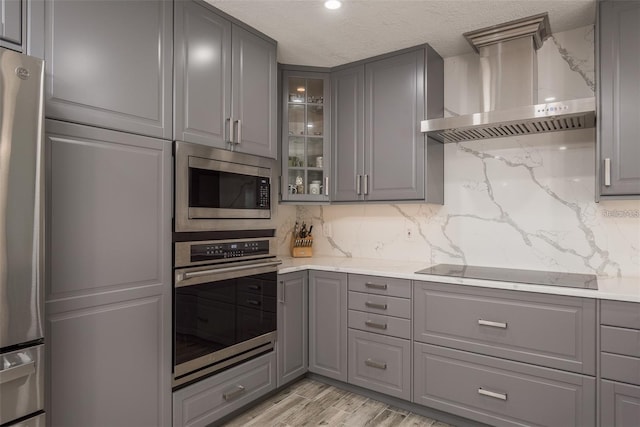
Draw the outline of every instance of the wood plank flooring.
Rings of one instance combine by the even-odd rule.
[[[268,427],[321,426],[341,426],[356,427],[360,426],[437,427],[454,427],[449,425],[402,410],[363,396],[345,391],[329,385],[305,378],[288,387],[272,397],[247,411],[224,425],[226,427],[253,426]]]

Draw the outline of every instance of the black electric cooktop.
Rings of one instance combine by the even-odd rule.
[[[544,285],[597,290],[597,276],[590,274],[583,274],[528,270],[487,267],[483,267],[467,265],[439,264],[416,272],[416,274],[427,274],[431,275],[490,280],[531,284],[538,285]]]

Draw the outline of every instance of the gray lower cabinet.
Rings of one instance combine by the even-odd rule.
[[[27,0],[0,0],[0,47],[8,48],[19,51],[24,51],[24,45],[26,42],[26,8]]]
[[[425,178],[425,172],[431,165],[439,171],[442,167],[442,150],[436,147],[428,154],[424,136],[420,131],[419,122],[431,111],[433,115],[442,110],[442,60],[428,45],[419,48],[350,67],[342,68],[332,74],[333,164],[334,168],[333,201],[346,201],[425,200],[435,203],[442,203],[442,178],[429,183]],[[436,96],[427,93],[427,85],[433,92]],[[425,192],[427,186],[431,192]]]
[[[202,427],[210,425],[222,417],[247,404],[276,388],[276,365],[275,354],[272,352],[181,389],[173,393],[173,427]]]
[[[230,21],[204,2],[183,0],[175,2],[175,120],[174,139],[268,157],[276,158],[277,104],[276,86],[277,82],[276,46],[274,42],[251,32]]]
[[[331,378],[346,382],[347,378],[347,275],[343,273],[316,271],[309,271],[309,371]]]
[[[411,344],[409,340],[383,336],[371,333],[350,329],[348,338],[349,344],[348,381],[349,383],[394,396],[407,400],[411,399]]]
[[[308,369],[308,285],[307,280],[309,274],[305,271],[278,276],[279,292],[277,319],[277,383],[279,387],[305,374]]]
[[[414,337],[416,341],[448,347],[591,375],[596,375],[595,365],[596,305],[593,299],[469,287],[429,282],[416,282],[414,284]]]
[[[640,425],[640,387],[611,381],[601,380],[600,407],[601,420],[600,425],[604,427],[636,427]]]
[[[52,426],[158,426],[171,424],[171,293],[171,142],[79,125],[46,120],[46,179],[47,281],[45,290],[47,375],[46,389],[47,423]]]
[[[598,23],[599,77],[598,91],[599,99],[598,124],[599,166],[600,174],[598,187],[601,196],[631,196],[640,197],[640,145],[637,140],[640,133],[640,102],[640,86],[637,81],[640,70],[640,52],[638,48],[640,41],[640,1],[603,1],[598,3],[599,13]]]
[[[45,2],[45,24],[44,39],[37,42],[44,46],[44,58],[46,62],[45,93],[45,113],[46,117],[171,140],[172,134],[173,1],[162,0],[102,1],[98,0],[76,1],[52,0]]]
[[[414,342],[414,402],[496,426],[521,426],[525,425],[586,427],[595,425],[595,378],[462,351]]]

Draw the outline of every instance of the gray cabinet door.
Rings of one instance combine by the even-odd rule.
[[[424,48],[370,63],[365,65],[365,154],[363,191],[368,200],[417,200],[425,198],[424,186],[425,154],[424,137],[420,130],[420,121],[425,118],[425,55]]]
[[[332,103],[331,107],[332,137],[332,154],[333,180],[331,200],[336,201],[353,201],[362,199],[362,194],[360,178],[363,173],[364,145],[364,65],[360,65],[331,73]]]
[[[4,47],[20,51],[23,51],[23,43],[25,43],[26,27],[26,6],[27,0],[0,0],[0,47]]]
[[[604,427],[636,427],[640,425],[640,387],[610,381],[602,380],[601,385],[600,407],[601,421],[600,425]]]
[[[175,6],[175,120],[174,139],[207,145],[219,148],[229,148],[231,109],[231,23],[201,4],[191,1],[176,1]]]
[[[171,424],[171,215],[171,143],[157,139],[48,120],[46,124],[47,265],[48,277],[45,290],[47,373],[47,420],[53,426],[158,426]]]
[[[278,328],[277,349],[278,353],[277,376],[277,383],[279,387],[304,374],[308,368],[308,296],[307,271],[283,275],[278,278],[279,286],[279,295],[277,319]]]
[[[584,427],[596,425],[595,405],[596,383],[595,378],[466,352],[437,346],[414,343],[414,402],[495,426],[577,426]]]
[[[347,381],[347,275],[343,273],[309,271],[309,371],[342,381]]]
[[[51,118],[168,139],[172,139],[172,41],[173,9],[171,0],[102,1],[98,0],[76,1],[52,0],[45,2],[45,55],[46,65],[45,94],[46,104],[45,115]]]
[[[600,168],[602,174],[599,186],[601,195],[640,195],[640,122],[638,118],[640,114],[640,86],[637,79],[640,74],[640,52],[637,48],[640,44],[640,1],[608,1],[599,3],[600,12],[599,19],[600,84],[599,91],[600,109],[598,113],[599,121]],[[606,162],[610,162],[610,185],[605,185]]]
[[[233,139],[236,151],[267,157],[277,158],[277,70],[276,47],[274,43],[233,24],[232,31],[232,83]]]
[[[510,291],[416,281],[414,285],[414,339],[418,341],[556,368],[591,375],[596,374],[596,305],[594,299],[539,294],[515,291]]]

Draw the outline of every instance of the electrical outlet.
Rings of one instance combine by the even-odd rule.
[[[331,223],[324,223],[323,226],[323,233],[324,237],[328,237],[328,238],[332,237],[332,228]]]
[[[405,231],[405,239],[409,241],[414,240],[416,231],[414,227],[412,226],[406,226]]]

